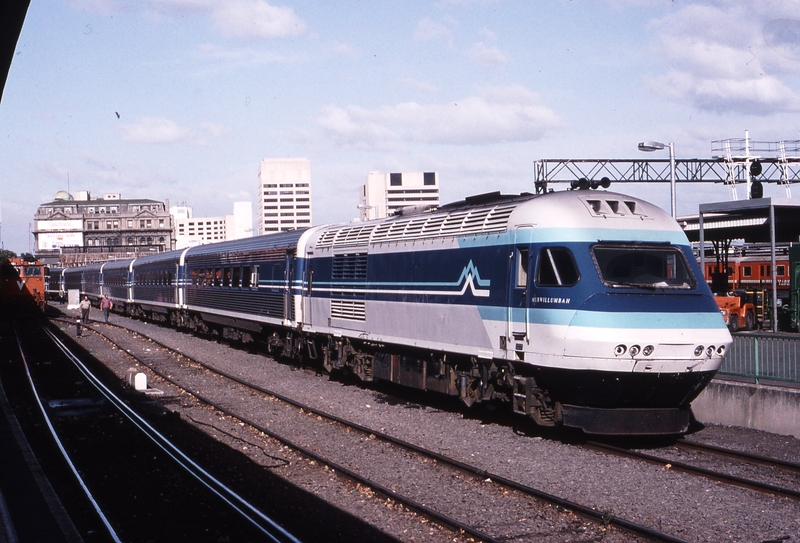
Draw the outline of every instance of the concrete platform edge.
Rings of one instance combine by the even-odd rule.
[[[709,385],[692,404],[692,409],[696,419],[701,422],[743,427],[800,438],[800,389],[760,385],[715,379]]]

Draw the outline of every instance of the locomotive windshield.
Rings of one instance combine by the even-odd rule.
[[[624,245],[598,244],[592,247],[592,254],[602,281],[607,285],[613,287],[628,287],[676,289],[691,289],[695,287],[696,280],[683,252],[676,247],[668,245]]]

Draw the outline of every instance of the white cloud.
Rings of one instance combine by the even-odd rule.
[[[449,47],[453,46],[453,37],[451,31],[445,24],[433,21],[429,18],[424,18],[417,23],[414,35],[414,39],[421,41],[441,41]]]
[[[780,56],[789,60],[796,61],[800,61],[800,19],[774,19],[767,22],[761,31],[765,42],[772,49]]]
[[[435,92],[439,89],[435,85],[422,81],[412,78],[408,77],[398,80],[403,84],[417,89],[426,92]]]
[[[263,0],[229,0],[219,3],[214,7],[212,16],[216,25],[224,34],[237,37],[276,38],[301,35],[307,29],[304,21],[296,15],[292,9],[287,7],[276,7]]]
[[[227,129],[221,125],[205,122],[200,124],[195,131],[181,126],[169,119],[163,118],[145,117],[135,123],[123,125],[118,129],[123,140],[131,143],[164,144],[182,143],[194,146],[209,146],[213,140],[217,139],[228,133]]]
[[[355,106],[341,107],[327,106],[316,122],[325,135],[339,145],[346,147],[373,149],[386,149],[413,143],[461,145],[479,145],[537,140],[562,123],[554,112],[541,104],[537,95],[520,85],[505,87],[484,87],[478,95],[457,100],[451,103],[422,105],[415,102],[409,102],[371,110]]]
[[[700,109],[721,113],[726,112],[735,112],[751,114],[768,114],[777,111],[796,111],[800,109],[800,101],[797,94],[776,78],[768,77],[739,79],[733,78],[705,78],[682,72],[672,71],[666,75],[653,78],[649,84],[652,88],[677,101],[689,100]]]
[[[653,73],[647,79],[647,85],[653,90],[678,102],[688,102],[698,109],[716,112],[735,112],[741,114],[761,114],[800,111],[800,96],[797,92],[797,62],[800,58],[800,22],[796,19],[773,19],[782,15],[778,7],[765,5],[757,0],[748,2],[695,2],[651,22],[649,26],[659,41],[659,57],[670,63],[666,74]]]
[[[493,41],[496,39],[496,34],[488,29],[486,28],[482,28],[479,33],[483,38],[488,40]]]
[[[496,47],[489,47],[482,42],[478,42],[466,52],[466,55],[474,62],[484,67],[496,68],[505,66],[511,62],[510,56]]]
[[[352,57],[356,56],[356,52],[353,46],[349,44],[338,42],[334,42],[332,45],[333,51],[337,56],[346,57]]]
[[[148,17],[156,21],[171,16],[182,18],[189,14],[209,18],[214,26],[225,36],[240,38],[270,38],[293,37],[303,34],[307,28],[306,23],[294,13],[292,8],[272,5],[266,0],[148,0],[147,2],[133,3],[132,6],[143,8]],[[108,0],[76,0],[74,1],[100,3]]]

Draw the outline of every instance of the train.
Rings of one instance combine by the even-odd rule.
[[[466,404],[500,401],[540,425],[576,428],[588,434],[623,435],[669,435],[686,433],[691,421],[691,402],[714,377],[732,340],[683,230],[666,212],[646,201],[609,191],[581,189],[534,194],[503,195],[495,191],[431,209],[406,208],[385,219],[318,226],[63,270],[63,290],[77,290],[95,302],[108,294],[116,311],[178,328],[248,342],[261,342],[267,351],[355,375],[363,381],[384,381],[459,398]]]
[[[44,309],[45,303],[46,267],[40,262],[36,260],[32,261],[16,257],[5,259],[0,266],[0,305],[4,312],[17,312],[33,308]]]
[[[798,261],[797,247],[790,245],[777,246],[775,258],[775,297],[772,290],[772,259],[769,248],[759,244],[738,247],[726,254],[722,262],[706,261],[705,268],[705,278],[715,295],[719,306],[729,325],[731,331],[760,329],[772,324],[772,307],[777,303],[778,313],[778,328],[782,331],[798,331],[797,275],[795,271]]]
[[[720,274],[717,263],[706,263],[706,279],[713,288],[715,277],[722,276],[720,288],[716,289],[722,292],[740,290],[758,290],[771,289],[772,277],[770,255],[757,256],[730,256],[724,270]],[[778,254],[776,258],[776,285],[779,298],[785,301],[789,296],[790,281],[789,268],[789,260],[787,254]]]

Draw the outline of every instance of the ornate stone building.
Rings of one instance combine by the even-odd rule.
[[[34,218],[35,251],[37,258],[47,263],[68,266],[150,254],[170,250],[174,247],[173,230],[168,203],[149,199],[122,199],[119,193],[106,194],[101,198],[92,199],[89,191],[78,191],[74,197],[65,191],[59,191],[54,200],[40,205]]]

